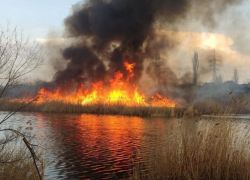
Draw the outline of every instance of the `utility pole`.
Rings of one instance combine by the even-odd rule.
[[[194,77],[193,81],[194,85],[197,85],[198,75],[199,68],[199,64],[198,53],[196,52],[194,53],[193,66],[193,79]]]
[[[218,64],[219,61],[221,61],[217,59],[216,56],[215,49],[214,52],[214,57],[213,57],[211,61],[210,59],[210,65],[212,69],[212,82],[217,83],[217,77],[218,79],[217,72],[219,69],[217,68]]]
[[[154,61],[154,70],[157,77],[157,83],[159,86],[160,82],[160,77],[161,71],[160,67],[161,65],[161,61],[163,61],[165,60],[160,58],[160,54],[158,53],[157,52],[156,57]]]
[[[237,69],[234,69],[234,75],[233,80],[237,85],[239,82],[239,77]]]

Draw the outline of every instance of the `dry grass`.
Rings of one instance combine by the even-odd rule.
[[[47,103],[37,104],[31,104],[28,106],[22,109],[22,111],[34,111],[38,112],[59,113],[76,113],[97,114],[119,115],[134,116],[168,116],[166,117],[175,116],[182,116],[183,114],[183,110],[178,108],[156,107],[143,107],[137,106],[133,107],[129,107],[122,105],[117,104],[115,105],[109,105],[109,106],[101,104],[97,104],[85,106],[73,104],[68,103],[68,104],[60,102],[45,102]],[[12,111],[18,109],[21,105],[21,103],[15,102],[3,102],[5,103],[1,106],[1,110],[9,111],[12,110]]]
[[[39,180],[39,178],[32,159],[30,154],[26,147],[22,146],[23,147],[11,146],[6,146],[4,150],[0,153],[0,161],[1,159],[0,166],[0,180]],[[40,172],[43,172],[44,168],[44,166],[43,162],[41,162],[37,165],[39,165]]]
[[[195,102],[193,107],[198,110],[201,114],[211,114],[216,115],[221,114],[225,115],[226,114],[249,114],[250,112],[250,108],[249,103],[250,105],[250,101],[249,97],[236,97],[232,96],[230,100],[223,103],[222,102],[218,102],[213,99],[207,99],[203,101],[197,102]]]
[[[174,123],[166,129],[165,135],[159,135],[156,143],[154,147],[146,147],[150,152],[142,154],[145,163],[135,169],[130,179],[133,180],[169,180],[167,179],[174,180],[243,180],[250,179],[250,145],[249,134],[250,126],[245,122],[232,121],[223,119],[217,120],[213,119],[212,121],[208,120],[200,120],[195,123],[188,121],[179,121],[178,123]],[[140,171],[146,168],[146,171]]]

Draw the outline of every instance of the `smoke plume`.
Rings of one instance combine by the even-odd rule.
[[[185,30],[187,22],[195,19],[206,27],[211,28],[216,27],[218,18],[232,5],[239,4],[242,0],[223,0],[219,1],[213,0],[204,0],[200,1],[196,0],[87,0],[74,6],[71,14],[64,20],[66,30],[65,36],[72,39],[70,45],[62,51],[63,60],[67,62],[67,67],[62,70],[58,70],[54,78],[55,83],[62,85],[76,84],[86,82],[105,81],[111,77],[115,71],[121,71],[126,75],[127,72],[123,65],[124,61],[136,63],[134,71],[135,75],[132,82],[138,82],[141,78],[144,72],[155,81],[160,78],[158,81],[168,84],[173,79],[175,86],[177,81],[174,72],[168,67],[156,73],[152,68],[152,60],[157,59],[160,53],[167,53],[179,45],[179,41],[170,36],[159,36],[159,29],[163,29],[178,31]],[[166,64],[172,59],[166,59]]]

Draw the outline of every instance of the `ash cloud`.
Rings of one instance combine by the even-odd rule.
[[[114,71],[121,71],[126,75],[127,72],[123,65],[123,61],[136,62],[135,71],[134,82],[138,82],[141,78],[144,72],[154,81],[159,78],[162,83],[166,86],[177,86],[179,82],[187,82],[184,76],[178,81],[174,71],[167,65],[172,61],[176,61],[166,57],[166,67],[161,70],[158,78],[152,68],[151,60],[155,59],[159,53],[166,54],[180,46],[180,40],[172,39],[171,35],[162,38],[158,36],[156,29],[164,28],[170,30],[181,31],[188,27],[188,23],[190,19],[196,19],[203,27],[210,28],[215,28],[218,23],[217,19],[231,6],[241,3],[244,0],[223,0],[219,1],[213,0],[205,0],[201,1],[195,0],[111,0],[107,1],[101,0],[89,0],[72,6],[72,14],[65,19],[65,36],[72,39],[71,45],[62,50],[62,59],[63,63],[67,62],[67,68],[57,71],[54,80],[57,84],[68,86],[68,84],[80,83],[88,81],[104,81],[113,75]],[[188,79],[191,79],[188,75]]]
[[[169,23],[171,23],[185,14],[188,8],[189,4],[187,0],[170,0],[166,1],[158,0],[153,1],[151,0],[115,0],[107,2],[100,0],[90,0],[85,3],[74,6],[73,13],[65,19],[66,33],[68,37],[71,37],[85,39],[91,39],[92,44],[88,46],[84,46],[84,41],[70,47],[64,50],[64,58],[69,60],[68,67],[64,70],[57,73],[54,81],[58,82],[73,81],[84,78],[98,80],[103,80],[103,77],[110,75],[115,71],[121,71],[127,75],[123,65],[124,59],[130,62],[136,62],[134,81],[138,81],[142,75],[144,58],[155,58],[154,53],[157,49],[156,47],[143,52],[143,44],[149,37],[153,42],[154,34],[154,29],[153,31],[154,22],[161,19]],[[108,51],[113,43],[119,44],[112,51]],[[104,65],[106,60],[107,67]]]

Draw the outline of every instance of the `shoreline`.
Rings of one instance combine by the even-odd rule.
[[[202,117],[211,118],[228,118],[243,119],[249,119],[250,121],[250,114],[226,114],[224,115],[201,115]]]
[[[126,106],[118,104],[114,105],[109,105],[109,106],[101,104],[98,104],[85,106],[78,104],[74,104],[58,102],[48,102],[40,104],[36,104],[34,103],[30,104],[27,106],[22,108],[22,106],[26,106],[23,103],[19,102],[5,102],[0,108],[1,111],[15,111],[19,109],[20,112],[35,112],[56,113],[79,114],[83,113],[87,114],[106,115],[118,115],[127,116],[150,117],[179,117],[183,116],[184,112],[184,109],[180,108],[166,107],[159,107],[133,106]]]

